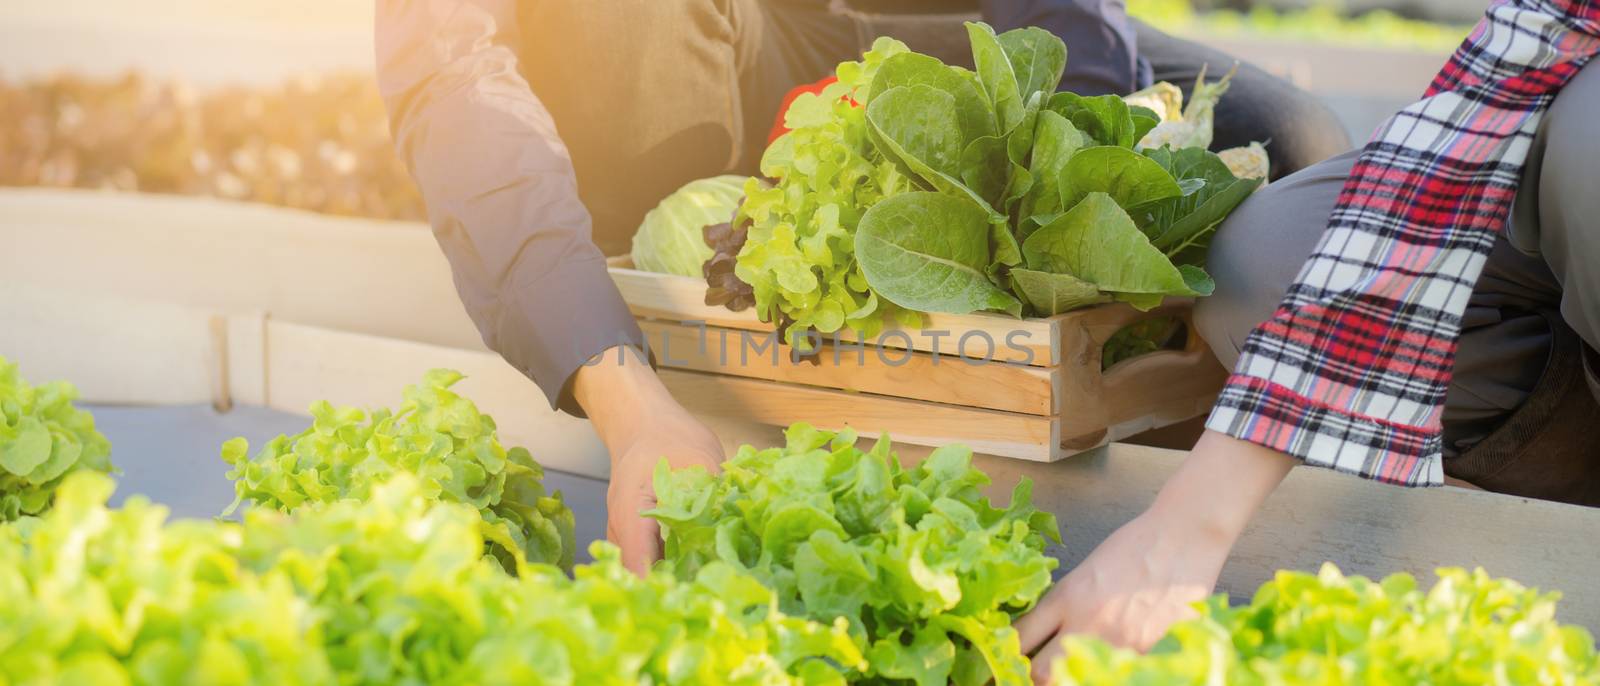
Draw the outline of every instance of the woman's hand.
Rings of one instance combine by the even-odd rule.
[[[1144,651],[1162,638],[1172,623],[1194,615],[1193,605],[1211,594],[1231,547],[1257,509],[1295,463],[1291,457],[1278,452],[1208,431],[1181,467],[1166,484],[1149,509],[1111,535],[1047,595],[1037,608],[1016,623],[1023,650],[1030,653],[1042,646],[1034,659],[1034,679],[1037,684],[1048,684],[1051,663],[1061,655],[1060,637],[1080,633],[1094,634],[1113,644]]]
[[[573,393],[598,432],[612,459],[607,499],[607,538],[619,546],[625,567],[641,575],[662,555],[658,523],[639,514],[655,506],[652,478],[655,467],[664,456],[675,469],[699,464],[716,473],[725,455],[721,444],[714,434],[676,402],[638,351],[630,347],[608,350],[576,374]]]

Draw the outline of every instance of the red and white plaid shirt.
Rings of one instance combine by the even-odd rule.
[[[1600,49],[1600,0],[1502,0],[1495,3],[1431,85],[1424,99],[1399,112],[1373,135],[1346,182],[1322,238],[1275,314],[1250,334],[1234,372],[1208,420],[1208,428],[1290,454],[1310,464],[1405,486],[1441,485],[1441,417],[1465,307],[1497,236],[1505,224],[1540,120],[1557,93]]]

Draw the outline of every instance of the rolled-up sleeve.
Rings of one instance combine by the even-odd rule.
[[[981,0],[979,4],[983,18],[998,31],[1037,25],[1063,39],[1069,49],[1069,59],[1061,84],[1062,89],[1085,95],[1126,94],[1140,88],[1140,71],[1135,33],[1126,12],[1126,0]]]
[[[376,4],[377,75],[398,150],[420,187],[435,236],[450,264],[460,298],[486,344],[540,386],[554,407],[582,415],[570,393],[570,379],[583,363],[608,348],[627,343],[645,350],[643,336],[606,271],[604,256],[591,239],[591,216],[579,199],[572,161],[550,114],[519,73],[515,49],[515,0],[379,0]]]

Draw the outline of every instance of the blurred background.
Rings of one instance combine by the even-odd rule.
[[[55,0],[0,3],[0,186],[43,186],[200,195],[291,207],[329,214],[405,220],[422,219],[421,203],[389,144],[386,118],[372,81],[372,0]],[[1484,8],[1481,0],[1129,0],[1129,13],[1172,33],[1207,42],[1290,79],[1328,101],[1356,140],[1363,140],[1386,115],[1415,98]],[[949,4],[948,0],[926,0],[922,8]]]

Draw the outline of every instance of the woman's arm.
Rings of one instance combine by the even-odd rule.
[[[1162,637],[1172,622],[1193,614],[1192,604],[1211,594],[1228,552],[1263,502],[1296,462],[1292,457],[1209,430],[1145,512],[1115,532],[1046,596],[1037,608],[1016,623],[1024,652],[1041,649],[1034,661],[1036,683],[1047,683],[1051,662],[1061,654],[1058,637],[1075,633],[1094,633],[1117,645],[1145,650]]]

